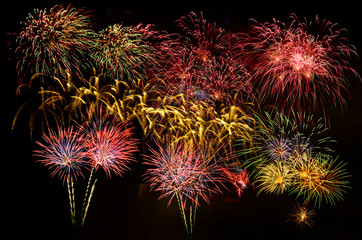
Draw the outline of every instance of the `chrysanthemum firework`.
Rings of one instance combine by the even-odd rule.
[[[170,197],[169,204],[175,196],[184,206],[189,199],[197,205],[199,205],[199,199],[203,199],[209,204],[209,196],[220,191],[218,184],[221,182],[223,173],[221,167],[220,167],[214,163],[214,157],[212,156],[205,158],[202,153],[186,144],[171,144],[164,146],[157,142],[157,149],[150,149],[151,153],[151,156],[145,156],[146,164],[151,167],[146,171],[145,178],[150,183],[153,190],[162,192],[161,198]]]
[[[270,23],[255,23],[251,32],[245,41],[241,41],[242,57],[253,70],[254,86],[259,92],[259,98],[261,102],[270,101],[281,110],[288,111],[293,108],[300,112],[304,109],[325,111],[325,107],[330,104],[336,108],[345,106],[346,88],[349,84],[348,77],[352,73],[358,75],[349,65],[350,56],[354,53],[354,49],[343,35],[343,30],[337,29],[336,25],[326,20],[320,21],[317,17],[314,22],[299,22],[296,16],[292,15],[292,23],[288,25],[275,19]]]
[[[47,11],[46,9],[43,10],[35,9],[33,14],[29,14],[25,21],[21,21],[21,31],[14,34],[15,42],[14,49],[17,60],[17,70],[21,81],[25,77],[30,77],[36,73],[43,73],[48,75],[52,75],[55,69],[66,69],[71,73],[79,74],[88,67],[89,60],[85,60],[89,53],[90,49],[94,44],[95,33],[92,28],[91,19],[88,12],[83,9],[77,9],[69,5],[67,8],[63,8],[60,4]]]
[[[92,53],[92,57],[93,57],[97,66],[106,77],[126,81],[131,81],[139,79],[145,79],[146,75],[147,66],[151,66],[154,62],[153,53],[153,49],[151,45],[146,39],[149,34],[153,35],[153,31],[149,25],[143,27],[139,25],[135,27],[126,27],[120,24],[114,24],[99,32],[96,48]]]

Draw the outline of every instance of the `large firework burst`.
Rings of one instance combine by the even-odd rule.
[[[299,22],[297,16],[291,15],[293,22],[289,25],[274,19],[272,23],[255,23],[251,32],[245,41],[241,41],[242,57],[252,69],[255,87],[259,92],[259,98],[260,102],[270,101],[281,110],[288,110],[293,108],[300,112],[304,109],[325,111],[325,107],[329,104],[337,108],[345,105],[345,95],[349,82],[347,77],[350,72],[357,74],[350,66],[349,61],[351,54],[354,53],[354,49],[343,35],[343,30],[336,29],[336,25],[326,20],[320,21],[317,17],[314,22]]]
[[[51,8],[48,12],[45,8],[44,10],[35,9],[33,14],[29,14],[26,20],[21,22],[21,31],[14,34],[15,40],[15,52],[17,59],[17,69],[20,79],[24,77],[29,77],[36,73],[43,73],[51,76],[57,68],[66,69],[72,73],[80,74],[80,72],[88,67],[89,60],[85,60],[91,48],[94,44],[95,32],[91,29],[92,25],[89,14],[83,9],[77,9],[69,5],[66,9],[62,5],[58,5]]]

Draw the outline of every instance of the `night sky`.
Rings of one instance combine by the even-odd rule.
[[[30,140],[28,124],[25,115],[12,132],[11,127],[12,119],[21,103],[16,97],[17,78],[14,61],[8,60],[9,56],[6,45],[8,39],[7,32],[18,31],[19,23],[35,8],[49,8],[61,2],[65,5],[71,2],[74,7],[85,7],[93,12],[100,29],[114,23],[124,23],[124,25],[134,25],[138,23],[155,24],[157,29],[175,31],[174,21],[191,11],[204,13],[205,18],[230,31],[241,31],[247,28],[251,18],[260,22],[269,21],[275,18],[285,21],[291,13],[296,13],[299,18],[307,17],[312,20],[317,15],[322,19],[327,19],[349,30],[349,42],[357,48],[357,53],[362,54],[361,7],[354,1],[331,1],[316,4],[317,1],[290,1],[291,3],[269,1],[266,5],[263,1],[233,1],[229,0],[213,1],[128,1],[104,0],[95,2],[81,1],[46,1],[33,0],[24,2],[12,1],[2,3],[0,48],[1,63],[2,133],[2,190],[3,208],[5,212],[2,235],[9,239],[26,239],[32,237],[39,239],[168,239],[186,239],[179,211],[175,201],[167,208],[168,199],[157,200],[160,193],[150,192],[148,187],[142,179],[144,169],[138,162],[131,165],[133,171],[127,172],[124,177],[108,179],[103,175],[99,178],[85,228],[72,228],[70,221],[67,190],[57,178],[51,178],[47,169],[35,161],[31,154],[36,139]],[[347,168],[353,177],[350,180],[352,189],[347,190],[344,200],[333,206],[325,204],[317,211],[316,222],[312,229],[300,229],[287,219],[295,202],[294,196],[281,196],[261,194],[257,197],[254,189],[246,190],[239,200],[235,192],[225,190],[223,195],[215,195],[209,204],[202,202],[197,214],[195,230],[195,239],[267,239],[272,237],[276,239],[362,239],[362,156],[362,85],[352,78],[347,108],[343,111],[335,111],[330,115],[331,135],[337,142],[330,146],[341,159],[348,163]],[[352,64],[362,75],[361,60],[356,60]],[[77,204],[81,206],[81,192],[78,196]]]

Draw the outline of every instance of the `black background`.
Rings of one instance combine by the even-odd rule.
[[[9,239],[25,239],[29,238],[48,239],[185,239],[186,235],[183,229],[178,207],[174,201],[168,208],[166,199],[157,201],[159,193],[150,192],[147,185],[142,181],[143,168],[137,163],[132,165],[133,171],[127,173],[125,177],[108,179],[104,176],[100,177],[90,209],[85,228],[72,228],[70,223],[67,190],[57,178],[51,178],[47,169],[36,162],[30,154],[35,145],[30,139],[26,117],[11,132],[11,122],[20,103],[15,96],[17,81],[14,62],[10,60],[6,45],[8,38],[6,32],[17,32],[20,22],[35,8],[50,8],[56,4],[62,3],[66,5],[70,2],[76,7],[87,7],[99,21],[98,25],[100,29],[117,22],[135,26],[138,22],[155,24],[158,29],[174,31],[174,21],[192,11],[197,13],[202,11],[206,18],[231,31],[243,31],[253,18],[260,22],[271,21],[273,17],[285,21],[291,13],[296,13],[298,17],[312,19],[317,15],[322,19],[326,18],[348,29],[350,43],[357,47],[357,53],[362,50],[361,11],[357,1],[292,1],[288,2],[236,1],[227,0],[213,1],[131,1],[102,0],[96,2],[82,1],[42,1],[36,0],[26,2],[10,1],[2,3],[0,48],[1,64],[0,86],[2,107],[1,120],[2,124],[1,165],[1,184],[2,214],[2,235]],[[338,141],[332,147],[343,161],[348,163],[347,168],[352,175],[351,186],[342,202],[337,202],[336,206],[323,205],[317,212],[314,229],[300,229],[287,219],[295,201],[293,197],[260,195],[256,198],[256,191],[248,189],[239,200],[234,192],[224,191],[223,195],[213,196],[210,205],[202,202],[197,214],[195,239],[267,239],[272,237],[278,239],[362,239],[362,194],[361,190],[362,118],[362,85],[351,79],[350,94],[347,108],[343,111],[335,111],[330,116],[331,136]],[[76,197],[79,210],[85,181],[81,181]],[[360,60],[353,63],[355,68],[361,72]]]

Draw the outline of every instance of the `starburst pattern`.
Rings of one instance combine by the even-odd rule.
[[[41,158],[39,162],[49,167],[52,171],[51,175],[53,176],[57,175],[64,181],[70,178],[71,176],[75,178],[80,175],[82,175],[82,168],[86,168],[86,160],[85,149],[86,145],[84,141],[84,136],[79,130],[75,130],[72,126],[70,126],[64,129],[59,126],[57,132],[50,129],[48,134],[43,134],[44,143],[36,142],[43,150],[35,150],[33,155]]]

